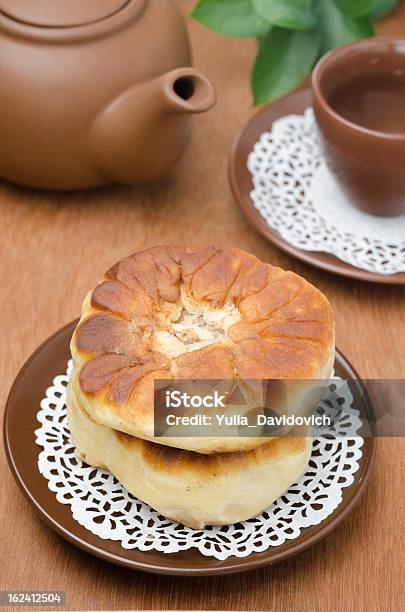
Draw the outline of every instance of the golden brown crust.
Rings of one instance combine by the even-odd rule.
[[[306,445],[307,428],[303,426],[290,431],[288,435],[280,437],[267,438],[261,446],[247,451],[239,451],[216,454],[204,454],[168,446],[135,437],[129,434],[115,430],[111,430],[119,444],[130,450],[137,448],[141,451],[144,463],[153,469],[169,473],[192,472],[198,474],[203,470],[205,476],[224,474],[246,469],[251,464],[269,462],[280,456],[301,453]],[[70,387],[69,391],[74,400],[75,409],[80,411],[90,421],[95,422],[82,406],[76,395],[74,388]]]
[[[159,444],[154,442],[143,440],[121,432],[113,431],[119,443],[129,449],[136,447],[141,449],[143,462],[154,470],[160,470],[166,472],[193,472],[197,474],[203,470],[205,476],[224,474],[246,469],[249,465],[273,460],[278,456],[289,455],[302,452],[306,445],[306,440],[302,430],[299,435],[294,436],[294,432],[284,437],[268,439],[264,444],[255,449],[247,451],[230,452],[221,454],[204,454]]]
[[[270,461],[278,456],[302,452],[306,444],[305,437],[294,437],[286,436],[281,438],[273,438],[257,448],[247,451],[230,452],[226,453],[204,454],[170,447],[151,442],[143,441],[142,453],[144,462],[155,470],[174,471],[192,471],[196,473],[204,469],[205,475],[209,474],[213,476],[245,469],[248,465],[260,462]]]
[[[153,380],[163,378],[270,378],[304,379],[328,376],[324,369],[334,355],[334,317],[330,304],[322,293],[296,274],[262,263],[255,257],[235,248],[197,247],[157,247],[129,256],[112,267],[84,303],[82,317],[72,340],[72,352],[81,390],[90,401],[95,400],[120,418],[130,419],[138,412],[153,414]],[[209,309],[233,308],[239,317],[226,330],[223,340],[181,354],[169,355],[156,346],[155,333],[166,333],[171,322],[180,316],[183,294],[194,303]],[[136,435],[143,434],[137,428]]]
[[[212,345],[201,349],[181,355],[175,361],[175,377],[179,379],[193,379],[198,378],[210,380],[220,379],[229,380],[235,378],[235,362],[233,350],[229,347],[218,345]]]

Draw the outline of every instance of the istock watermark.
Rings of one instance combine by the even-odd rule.
[[[65,593],[61,591],[11,591],[0,591],[0,606],[6,606],[10,609],[16,607],[40,606],[41,608],[47,606],[52,606],[53,610],[57,606],[65,605]]]
[[[226,408],[226,395],[220,395],[216,389],[212,395],[191,395],[186,392],[182,392],[178,390],[167,390],[165,393],[165,407],[168,409],[174,408],[175,409],[182,407],[189,408]]]
[[[405,436],[405,380],[365,380],[335,378],[331,380],[199,380],[155,380],[154,405],[154,436],[159,437],[233,437],[256,436],[271,437],[293,432],[295,436],[324,435],[331,433],[338,436]]]
[[[332,418],[328,415],[324,414],[320,415],[312,414],[307,416],[289,415],[272,415],[262,414],[248,415],[232,414],[228,415],[224,414],[215,414],[211,415],[206,413],[190,415],[185,415],[179,416],[169,412],[165,418],[166,425],[170,427],[174,426],[179,427],[189,427],[189,426],[214,428],[214,426],[232,428],[242,428],[246,427],[255,429],[264,427],[264,426],[276,429],[287,427],[311,427],[323,428],[332,426]],[[206,404],[200,404],[206,406]]]

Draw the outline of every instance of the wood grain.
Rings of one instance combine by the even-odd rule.
[[[254,41],[229,39],[214,34],[189,21],[195,64],[209,75],[218,90],[218,103],[215,110],[197,119],[192,146],[183,162],[170,179],[149,188],[111,188],[71,195],[43,194],[0,183],[0,284],[2,288],[1,379],[1,406],[21,365],[42,340],[78,314],[83,296],[107,267],[126,254],[158,243],[229,244],[248,250],[262,259],[303,274],[329,296],[337,315],[337,344],[363,377],[405,377],[405,288],[380,286],[346,280],[312,269],[275,249],[250,228],[232,199],[227,179],[227,153],[235,133],[253,113],[248,83],[254,51]],[[405,441],[401,439],[381,439],[373,479],[360,505],[338,530],[320,544],[288,562],[245,575],[207,579],[175,579],[144,575],[111,566],[75,549],[43,525],[18,490],[8,470],[3,450],[1,454],[2,492],[0,510],[1,572],[0,589],[65,590],[67,599],[66,609],[301,610],[360,611],[405,609],[404,543],[405,521],[404,475],[405,471]],[[405,34],[405,7],[403,3],[378,26],[381,33]],[[192,8],[192,0],[182,0],[184,11]]]

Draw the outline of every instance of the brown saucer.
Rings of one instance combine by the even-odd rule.
[[[343,491],[343,501],[333,513],[319,525],[304,529],[299,537],[280,546],[242,558],[232,557],[223,561],[201,555],[196,549],[173,554],[165,554],[155,551],[125,550],[119,543],[102,539],[88,531],[73,519],[69,506],[60,504],[56,499],[55,493],[49,490],[47,480],[38,472],[37,463],[40,447],[36,445],[34,431],[40,426],[36,418],[40,401],[55,376],[65,372],[67,362],[70,356],[69,343],[77,320],[57,332],[41,345],[22,368],[11,390],[7,403],[4,422],[4,438],[8,461],[15,479],[25,495],[46,523],[69,542],[98,557],[125,567],[153,573],[176,575],[210,575],[241,572],[277,562],[304,550],[326,536],[347,516],[361,496],[371,472],[376,444],[375,438],[365,439],[360,466],[354,478],[354,483]],[[337,352],[336,363],[336,373],[342,377],[357,378],[355,371],[341,354]],[[355,404],[372,420],[374,413],[371,404],[360,400]],[[350,384],[354,397],[359,399],[360,381],[353,380]]]
[[[330,254],[319,252],[305,251],[295,247],[281,237],[277,231],[268,226],[251,201],[249,195],[253,188],[250,172],[247,167],[247,158],[254,145],[259,139],[262,133],[269,130],[274,121],[288,114],[303,114],[306,108],[312,105],[312,96],[311,89],[307,88],[286,96],[263,108],[255,114],[243,129],[237,134],[230,151],[228,169],[230,184],[235,198],[248,220],[256,230],[282,250],[294,257],[308,264],[339,275],[360,280],[386,284],[405,285],[405,272],[389,275],[383,275],[363,270],[350,265]]]

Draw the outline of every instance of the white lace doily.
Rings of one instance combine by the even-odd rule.
[[[313,111],[309,107],[303,115],[292,115],[281,118],[273,123],[271,132],[264,132],[248,157],[248,168],[252,176],[253,188],[250,197],[255,207],[270,227],[278,231],[282,238],[294,246],[302,250],[327,252],[356,267],[369,271],[386,275],[405,271],[405,215],[394,217],[377,217],[363,213],[349,203],[326,166],[319,143]]]
[[[231,556],[243,557],[282,544],[287,540],[297,538],[303,528],[320,523],[335,510],[342,500],[342,489],[352,485],[362,451],[363,440],[360,436],[344,437],[349,423],[351,432],[358,431],[361,425],[358,411],[351,406],[353,399],[347,384],[338,378],[331,380],[331,397],[320,405],[319,411],[338,416],[336,425],[315,440],[311,460],[303,477],[262,514],[243,523],[220,527],[210,527],[200,531],[190,529],[164,518],[146,504],[136,499],[108,472],[91,467],[76,458],[68,427],[65,401],[67,385],[72,366],[69,362],[67,373],[56,377],[41,403],[38,419],[42,426],[36,431],[36,442],[43,448],[38,457],[39,472],[48,480],[48,487],[54,492],[59,502],[70,506],[74,518],[87,529],[102,538],[117,541],[126,549],[153,550],[170,553],[196,548],[204,555],[223,560]]]

